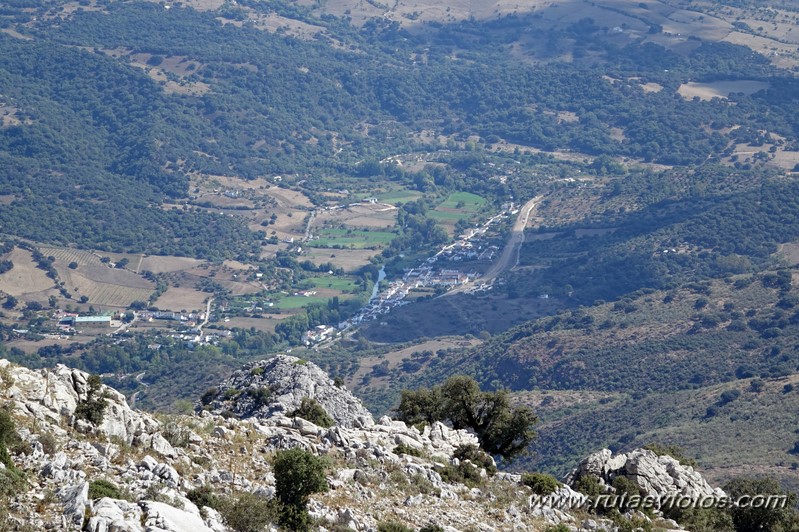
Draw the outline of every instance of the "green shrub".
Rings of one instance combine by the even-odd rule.
[[[521,477],[521,483],[526,486],[530,487],[535,494],[542,495],[547,495],[556,491],[561,485],[559,481],[553,476],[549,474],[533,472],[534,473],[523,473]]]
[[[473,445],[461,445],[453,452],[453,457],[462,461],[467,460],[479,467],[485,469],[489,476],[493,476],[497,471],[497,469],[492,458],[478,447]]]
[[[607,514],[611,521],[616,525],[618,532],[652,532],[653,529],[652,524],[646,517],[636,515],[629,517],[621,514],[617,509],[613,509]]]
[[[571,529],[566,525],[562,523],[561,524],[555,525],[550,526],[545,529],[545,532],[571,532]]]
[[[22,441],[16,430],[16,425],[8,410],[3,407],[0,411],[0,462],[8,468],[15,468],[14,464],[7,449],[17,447]]]
[[[327,466],[326,461],[302,449],[292,449],[276,453],[273,463],[276,492],[276,497],[280,504],[280,513],[279,520],[282,525],[292,530],[304,530],[308,528],[309,518],[306,507],[309,496],[314,493],[326,491],[328,487],[325,475]]]
[[[577,480],[574,486],[575,490],[589,497],[595,497],[603,493],[604,490],[599,478],[594,475],[584,475]]]
[[[398,455],[402,454],[410,456],[418,457],[422,457],[422,452],[417,449],[402,443],[400,443],[395,447],[393,452]]]
[[[15,467],[10,468],[0,468],[0,496],[7,497],[11,496],[27,488],[28,484],[25,478],[25,474],[20,470]]]
[[[271,399],[271,392],[268,388],[264,387],[260,387],[249,391],[248,393],[254,402],[254,408],[259,408],[268,405]]]
[[[211,387],[206,390],[202,395],[200,401],[202,405],[207,405],[211,403],[218,393],[219,391],[217,387]]]
[[[439,525],[431,523],[424,526],[419,529],[419,532],[444,532],[444,528]]]
[[[77,406],[74,413],[76,418],[85,420],[97,426],[102,423],[107,402],[105,397],[99,392],[102,384],[100,375],[90,375],[87,381],[88,387],[87,396],[86,400],[80,402]]]
[[[784,491],[776,480],[769,478],[757,478],[739,477],[721,487],[733,501],[742,496],[763,496],[774,495],[786,497],[786,505],[782,508],[756,507],[755,505],[735,507],[731,509],[732,520],[737,531],[761,530],[768,531],[791,531],[799,529],[799,516],[795,508],[797,500],[796,494]]]
[[[314,399],[306,397],[302,399],[300,407],[289,413],[289,417],[299,417],[321,427],[328,428],[334,425],[335,422],[318,402]]]
[[[121,499],[121,493],[118,487],[113,483],[104,479],[100,479],[89,482],[88,498],[92,500],[99,499],[105,497],[116,499]]]
[[[528,406],[512,406],[508,393],[504,390],[485,392],[481,391],[477,382],[472,378],[462,375],[452,377],[440,386],[429,389],[420,389],[415,391],[403,390],[400,403],[396,410],[399,419],[411,425],[423,422],[431,424],[437,421],[446,421],[457,429],[471,428],[476,434],[482,449],[494,456],[500,456],[508,462],[525,453],[536,435],[532,428],[538,419]]]
[[[217,510],[222,506],[222,500],[216,496],[213,490],[210,486],[205,485],[198,488],[188,491],[185,497],[199,508],[208,507]]]
[[[401,523],[394,521],[388,522],[379,522],[377,526],[377,532],[413,532],[413,530],[407,526]]]
[[[186,427],[184,427],[175,422],[171,422],[166,424],[162,430],[162,436],[174,447],[186,447],[189,442],[189,438],[190,430]]]
[[[641,495],[641,491],[637,484],[625,477],[621,476],[618,476],[612,480],[611,486],[615,489],[615,494],[620,497],[625,496],[625,500],[629,500],[630,497]],[[624,507],[619,509],[625,510],[628,508]]]
[[[463,484],[469,487],[476,487],[482,484],[484,480],[480,473],[480,469],[469,462],[461,461],[457,466],[449,464],[437,471],[445,482],[452,483],[458,483]]]
[[[242,493],[237,496],[220,499],[216,499],[217,509],[224,520],[225,524],[236,532],[263,532],[267,525],[277,520],[279,516],[275,503],[263,497],[250,493]]]
[[[675,520],[685,528],[694,532],[734,532],[735,530],[731,515],[722,509],[714,508],[707,509],[695,508],[679,509],[676,505],[662,509],[665,517]]]

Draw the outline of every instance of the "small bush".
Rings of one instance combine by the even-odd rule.
[[[479,468],[471,463],[466,461],[461,461],[458,466],[448,464],[438,471],[444,481],[450,483],[458,483],[463,484],[469,487],[476,487],[482,484],[484,479],[480,474]]]
[[[741,394],[740,390],[736,389],[726,390],[720,394],[718,404],[721,406],[729,403],[739,398]]]
[[[615,490],[615,494],[620,497],[623,497],[623,500],[628,500],[632,497],[641,495],[641,491],[637,484],[627,478],[622,476],[618,476],[612,480],[612,485]],[[626,505],[624,508],[618,508],[623,511],[627,509]]]
[[[88,498],[92,500],[99,499],[105,497],[116,499],[121,499],[121,493],[118,487],[113,483],[104,479],[100,479],[89,482]]]
[[[188,491],[185,497],[199,508],[208,507],[218,511],[222,506],[222,500],[216,496],[213,490],[210,486],[205,485],[198,488]]]
[[[100,392],[101,384],[101,379],[99,375],[90,375],[87,381],[88,386],[87,399],[79,403],[76,408],[74,414],[76,418],[85,420],[97,426],[102,423],[107,402],[105,397]]]
[[[164,426],[162,433],[163,437],[174,447],[187,447],[189,440],[189,436],[190,430],[174,422],[170,422]]]
[[[431,523],[424,526],[419,529],[419,532],[444,532],[444,528],[439,525]]]
[[[388,522],[379,522],[377,526],[377,532],[413,532],[413,530],[407,526],[401,523],[394,521]]]
[[[43,452],[48,455],[54,455],[58,450],[58,442],[52,434],[48,433],[43,433],[39,435],[38,440],[42,447]]]
[[[561,485],[559,481],[552,475],[543,473],[537,473],[523,473],[521,479],[522,484],[531,488],[533,492],[538,495],[547,495],[556,491]]]
[[[204,392],[200,400],[203,405],[207,405],[210,404],[218,393],[218,388],[214,387],[211,387]]]
[[[621,514],[618,510],[614,509],[608,515],[613,522],[617,527],[618,532],[652,532],[653,529],[652,524],[648,519],[642,516],[637,516],[628,517]]]
[[[248,393],[253,400],[255,409],[268,405],[271,399],[271,393],[269,389],[265,387],[260,387],[249,391]]]
[[[603,493],[604,490],[599,478],[594,475],[584,475],[576,481],[574,488],[581,493],[589,497],[595,497]]]
[[[462,461],[467,460],[479,467],[485,469],[489,476],[493,476],[497,471],[497,469],[492,458],[478,447],[473,445],[462,445],[457,448],[453,454],[453,457]]]
[[[307,397],[302,399],[301,406],[289,414],[290,417],[299,417],[321,427],[328,428],[334,425],[335,422],[318,402],[314,399]]]
[[[430,495],[436,495],[440,494],[440,492],[431,481],[421,474],[417,473],[410,478],[410,482],[412,487],[417,490],[419,494]]]
[[[402,443],[400,443],[395,447],[393,452],[398,455],[402,454],[410,456],[418,457],[422,457],[422,452],[417,449]]]
[[[261,532],[271,523],[278,519],[278,511],[274,502],[263,497],[250,493],[242,493],[237,496],[216,501],[217,508],[226,525],[237,532]]]

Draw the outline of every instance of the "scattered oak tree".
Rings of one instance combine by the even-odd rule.
[[[481,391],[476,381],[468,376],[454,376],[438,387],[413,391],[403,391],[400,404],[396,410],[399,418],[407,423],[415,424],[422,422],[431,423],[437,421],[448,422],[454,429],[470,429],[474,431],[483,450],[492,455],[501,457],[505,460],[510,461],[524,453],[536,435],[532,427],[538,420],[531,408],[524,406],[512,406],[507,391],[502,390],[490,392]]]
[[[314,493],[326,491],[328,487],[325,473],[327,465],[323,459],[300,448],[277,452],[273,464],[275,480],[276,497],[280,504],[280,524],[291,530],[306,530],[309,526],[309,516],[307,510],[307,504],[309,496]]]

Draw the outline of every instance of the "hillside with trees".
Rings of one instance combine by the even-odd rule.
[[[496,455],[519,456],[533,436],[507,430],[512,424],[532,425],[533,411],[517,401],[541,400],[537,453],[520,462],[563,473],[588,451],[603,446],[624,450],[656,440],[684,446],[703,465],[715,467],[734,456],[744,465],[789,482],[795,466],[792,429],[760,431],[761,440],[745,441],[743,421],[772,409],[774,418],[796,426],[792,387],[799,372],[799,181],[799,83],[790,64],[797,53],[762,49],[762,42],[786,44],[774,36],[796,13],[782,4],[763,10],[749,1],[682,5],[696,32],[682,35],[670,3],[633,2],[610,17],[594,5],[590,16],[550,18],[553,9],[431,20],[428,13],[367,15],[378,3],[337,14],[321,3],[244,0],[219,4],[46,0],[13,0],[0,6],[0,272],[7,279],[0,318],[0,355],[37,369],[62,363],[100,374],[144,406],[175,412],[238,364],[293,349],[354,386],[376,411],[399,410],[408,421],[440,421],[474,430]],[[448,297],[445,286],[417,293],[413,302],[318,345],[303,347],[309,330],[339,325],[368,303],[381,271],[389,275],[383,286],[497,212],[506,212],[486,244],[501,250],[519,205],[538,197],[517,261],[489,288]],[[44,323],[60,310],[96,313],[80,275],[93,268],[104,279],[121,272],[143,278],[135,298],[110,305],[128,325],[139,311],[202,309],[208,313],[170,335],[127,328],[68,342]],[[356,227],[330,213],[356,202],[385,209]],[[137,267],[148,255],[191,260],[149,271]],[[189,339],[205,326],[220,336],[198,346]],[[715,447],[696,435],[709,426],[724,434]],[[43,279],[40,292],[15,290],[30,279]],[[673,395],[695,405],[669,414]],[[47,246],[63,251],[66,261],[39,250]],[[457,393],[470,397],[472,409],[456,404]]]

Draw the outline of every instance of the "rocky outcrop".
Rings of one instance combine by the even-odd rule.
[[[268,418],[278,414],[288,414],[300,406],[303,398],[314,398],[335,421],[337,425],[344,427],[365,427],[374,424],[371,414],[354,395],[343,387],[337,387],[327,374],[316,365],[288,355],[279,355],[272,358],[249,364],[218,385],[215,392],[205,397],[203,406],[216,414],[231,413],[238,417]]]
[[[433,523],[447,530],[537,530],[562,522],[572,530],[615,530],[609,520],[580,518],[557,501],[579,502],[581,496],[563,485],[551,500],[535,500],[516,474],[502,473],[490,476],[486,470],[454,458],[457,447],[478,444],[475,435],[436,423],[421,430],[384,416],[376,422],[356,398],[333,385],[316,366],[301,363],[294,357],[277,357],[246,368],[220,386],[213,411],[229,407],[257,413],[241,419],[204,410],[192,416],[171,416],[165,426],[151,415],[130,409],[122,395],[107,387],[100,389],[108,401],[103,422],[98,425],[75,419],[75,408],[88,397],[87,374],[61,366],[51,370],[32,371],[0,361],[0,393],[11,410],[23,443],[12,458],[16,467],[25,474],[26,486],[9,501],[10,515],[0,518],[29,525],[38,530],[87,530],[91,532],[230,532],[222,515],[209,507],[199,508],[189,500],[190,491],[206,487],[217,497],[233,500],[244,492],[266,498],[275,497],[276,487],[272,459],[276,451],[298,447],[328,459],[328,492],[312,496],[308,512],[329,529],[344,526],[353,530],[373,532],[381,521],[401,521],[416,528]],[[668,483],[660,477],[670,475],[674,486],[702,484],[688,473],[674,473],[673,468],[656,457],[657,470],[649,455],[632,453],[623,457],[600,453],[584,461],[584,471],[599,471],[607,481],[618,468],[657,487]],[[304,419],[285,415],[299,404],[303,397],[315,397],[338,423],[327,429]],[[240,397],[254,386],[269,386],[271,402],[253,409]],[[479,481],[467,486],[458,473],[465,464]]]
[[[0,360],[0,371],[6,371],[11,384],[6,391],[5,396],[11,403],[18,414],[30,416],[48,422],[62,432],[61,424],[65,421],[83,431],[95,430],[109,437],[115,437],[127,444],[141,443],[148,444],[159,429],[159,425],[151,415],[131,410],[123,394],[106,386],[101,387],[100,394],[104,396],[107,404],[101,425],[94,427],[82,420],[75,419],[75,411],[79,403],[87,400],[89,392],[88,379],[90,374],[58,364],[53,370],[46,369],[35,371],[11,365],[7,360]],[[172,452],[165,446],[161,445],[161,451]]]
[[[621,476],[635,483],[644,494],[659,497],[678,494],[694,499],[704,496],[724,497],[724,492],[719,488],[714,488],[696,471],[692,467],[683,465],[671,456],[665,455],[660,456],[647,449],[638,449],[625,453],[621,453],[614,456],[610,450],[604,449],[585,458],[565,479],[566,484],[574,485],[582,476],[591,475],[596,477],[604,484],[610,486],[615,478]]]

